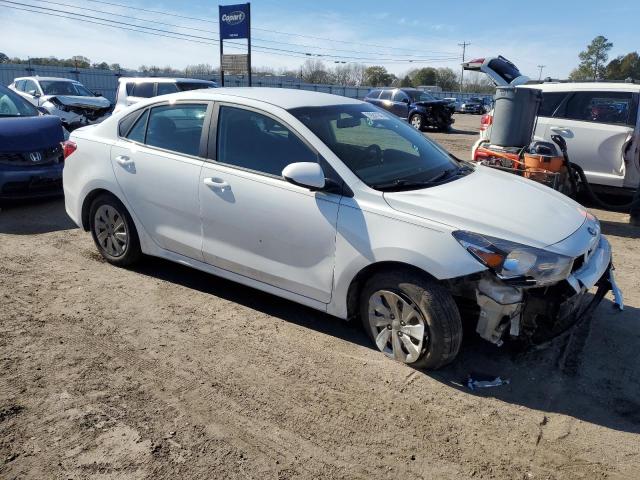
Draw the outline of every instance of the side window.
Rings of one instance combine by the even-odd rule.
[[[17,90],[20,91],[24,92],[24,90],[25,80],[18,80],[15,85]]]
[[[291,163],[302,162],[317,162],[317,155],[310,149],[290,130],[272,118],[253,111],[233,107],[221,106],[218,119],[217,161],[228,164],[280,177],[283,169]]]
[[[409,98],[406,93],[405,93],[401,90],[397,90],[394,95],[393,100],[393,101],[397,102],[401,102],[404,100],[408,100]]]
[[[133,89],[132,96],[144,98],[150,98],[154,96],[154,84],[145,82],[143,83],[138,83],[134,85]]]
[[[384,90],[381,92],[380,99],[383,100],[390,100],[392,95],[392,90]]]
[[[127,96],[131,96],[133,92],[133,89],[135,84],[131,82],[127,82],[129,83],[126,83],[126,92]]]
[[[176,104],[156,107],[150,109],[145,144],[179,153],[195,156],[199,155],[203,124],[206,116],[207,104]]]
[[[131,129],[126,137],[127,139],[141,143],[145,143],[145,136],[148,118],[149,114],[149,110],[146,110],[135,123],[132,129]],[[127,123],[125,119],[121,124],[121,126]],[[121,133],[126,133],[125,131]]]
[[[24,92],[31,94],[33,94],[33,92],[38,93],[38,90],[36,85],[34,81],[30,80],[25,80],[24,87]]]
[[[367,98],[376,99],[378,98],[381,92],[380,90],[374,90],[367,94]]]
[[[548,92],[543,94],[543,98],[542,103],[539,110],[538,115],[544,117],[552,117],[554,113],[558,107],[567,95],[567,92]]]
[[[167,94],[174,93],[178,92],[178,89],[175,83],[158,83],[157,86],[157,96]]]
[[[568,119],[586,121],[609,124],[627,125],[634,126],[637,112],[637,108],[633,99],[633,94],[629,92],[577,92],[571,96],[567,102],[564,117]]]

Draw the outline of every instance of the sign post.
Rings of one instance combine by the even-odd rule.
[[[227,71],[237,74],[246,72],[248,75],[248,85],[252,86],[251,61],[251,41],[250,18],[250,2],[246,4],[219,6],[220,55],[220,64],[221,86],[224,86],[224,73]],[[225,55],[223,43],[224,39],[247,39],[248,51],[247,55]]]

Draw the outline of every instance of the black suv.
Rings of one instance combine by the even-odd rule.
[[[411,125],[420,130],[430,127],[443,131],[448,131],[454,122],[452,118],[454,109],[448,101],[436,99],[433,95],[423,91],[411,88],[386,88],[371,90],[363,100],[380,107],[400,117],[408,120]]]

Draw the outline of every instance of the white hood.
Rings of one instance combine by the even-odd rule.
[[[384,198],[391,207],[399,211],[448,225],[454,228],[492,236],[540,248],[555,244],[575,232],[585,221],[586,209],[568,197],[538,183],[487,167],[478,166],[474,172],[460,179],[434,187],[411,191],[385,193]]]
[[[48,96],[41,97],[41,101],[47,101],[55,97],[61,104],[68,106],[93,109],[101,109],[109,107],[112,104],[106,98],[102,97],[77,96],[63,95],[50,95]]]

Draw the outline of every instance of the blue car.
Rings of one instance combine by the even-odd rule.
[[[429,93],[412,88],[380,88],[371,90],[365,97],[365,101],[384,109],[406,120],[417,129],[422,131],[429,127],[442,131],[448,131],[454,122],[453,118],[454,108],[448,100],[439,100]]]
[[[62,194],[63,147],[64,133],[60,119],[56,116],[44,115],[27,101],[4,86],[0,86],[0,200],[29,198]]]

